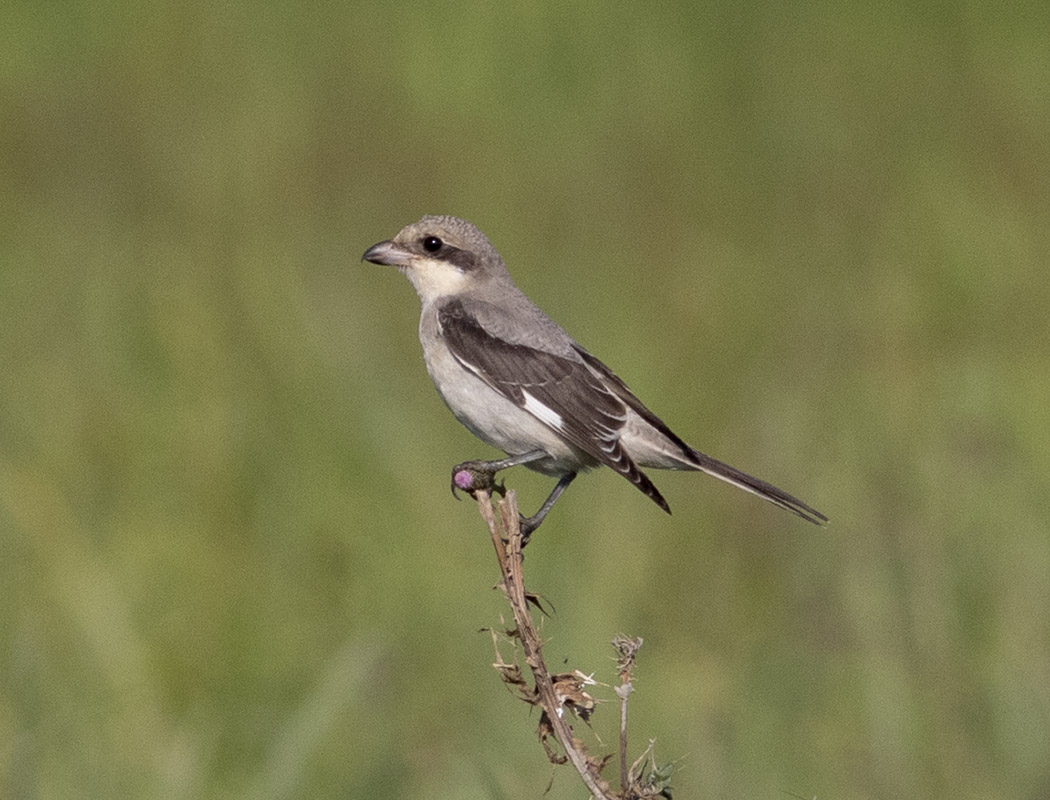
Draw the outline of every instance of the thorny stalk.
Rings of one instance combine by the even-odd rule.
[[[581,742],[574,736],[571,726],[567,723],[565,705],[559,700],[550,674],[542,655],[542,644],[529,612],[522,571],[522,539],[515,493],[511,489],[499,503],[501,521],[497,521],[487,492],[479,490],[476,494],[482,516],[488,526],[502,576],[501,587],[511,607],[516,625],[516,634],[521,642],[525,662],[532,672],[535,686],[535,699],[544,712],[539,733],[546,749],[546,725],[559,742],[566,756],[578,773],[593,797],[599,800],[616,800],[615,795],[609,793],[609,784],[600,777],[600,769],[604,762],[589,755]],[[555,755],[548,748],[549,757]]]
[[[643,640],[620,635],[611,642],[617,654],[617,666],[620,683],[615,689],[620,701],[619,757],[621,791],[614,792],[600,774],[611,756],[601,758],[590,754],[581,740],[575,736],[569,721],[573,715],[587,722],[596,702],[584,689],[596,682],[579,671],[551,674],[544,660],[541,639],[532,619],[529,604],[540,605],[537,597],[527,592],[524,585],[522,548],[523,543],[515,492],[509,489],[498,503],[498,520],[488,491],[474,491],[481,515],[486,523],[499,564],[501,576],[500,587],[512,609],[515,628],[506,634],[520,641],[522,652],[533,678],[533,687],[529,686],[517,664],[504,662],[497,645],[495,667],[505,682],[525,701],[542,709],[539,730],[540,740],[551,762],[557,764],[571,762],[595,800],[643,800],[647,798],[670,798],[670,765],[658,768],[653,757],[653,743],[629,768],[627,762],[628,697],[633,691],[633,673],[636,654]],[[557,739],[565,756],[555,752],[547,742],[551,736]]]

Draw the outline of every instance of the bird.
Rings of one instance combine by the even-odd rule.
[[[428,215],[402,228],[392,239],[380,241],[363,252],[363,261],[397,268],[412,284],[421,302],[419,333],[425,366],[441,397],[458,421],[481,440],[508,455],[502,460],[468,460],[452,468],[452,489],[473,492],[478,488],[491,488],[495,473],[520,465],[558,480],[536,514],[519,520],[526,543],[578,474],[604,465],[620,474],[668,514],[671,507],[642,468],[701,471],[738,487],[820,526],[829,518],[787,492],[692,448],[636,397],[623,380],[575,340],[526,296],[513,280],[502,257],[484,233],[473,224],[459,217]]]

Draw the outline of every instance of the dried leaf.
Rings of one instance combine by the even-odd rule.
[[[554,736],[554,728],[545,710],[541,715],[537,731],[540,740],[550,762],[557,765],[564,764],[568,761],[566,756],[556,753],[551,747],[548,740]]]
[[[527,602],[538,609],[545,616],[549,618],[555,613],[555,609],[552,603],[548,600],[537,594],[525,590],[524,596]],[[544,601],[550,607],[549,611],[543,605]]]
[[[588,721],[595,707],[595,699],[583,690],[588,681],[594,683],[591,679],[578,671],[568,673],[561,673],[550,676],[557,699],[562,706],[568,708],[585,721]]]

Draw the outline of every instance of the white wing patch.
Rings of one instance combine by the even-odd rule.
[[[558,413],[532,396],[527,391],[523,391],[524,403],[524,409],[551,427],[557,430],[562,430],[564,426],[562,418]]]

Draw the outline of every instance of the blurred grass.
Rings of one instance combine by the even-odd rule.
[[[520,284],[697,446],[798,493],[833,518],[825,533],[696,475],[657,475],[676,515],[666,518],[608,473],[575,484],[530,555],[531,585],[555,603],[548,654],[611,680],[608,640],[621,630],[646,637],[632,719],[635,746],[655,735],[660,758],[681,759],[680,796],[1045,797],[1050,790],[1050,390],[1048,300],[1050,51],[1046,8],[958,4],[649,5],[615,10],[592,3],[494,8],[473,4],[12,4],[0,16],[0,542],[0,637],[0,795],[7,797],[536,797],[550,778],[526,711],[500,689],[481,628],[500,619],[491,560],[475,510],[448,500],[448,465],[487,451],[459,429],[428,383],[415,342],[416,299],[397,274],[357,263],[363,249],[425,213],[456,213],[478,222],[503,252]],[[512,475],[527,508],[550,487],[539,476]],[[550,797],[580,796],[568,775],[557,773]]]

